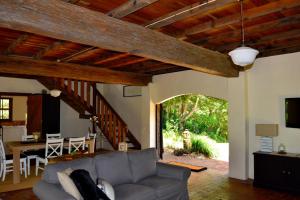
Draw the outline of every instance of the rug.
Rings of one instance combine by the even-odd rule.
[[[206,168],[208,167],[198,166],[192,165],[184,163],[174,161],[171,161],[167,163],[170,164],[183,167],[189,168],[191,171],[196,172],[200,172],[208,169]]]

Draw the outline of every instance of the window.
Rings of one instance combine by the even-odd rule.
[[[12,98],[0,98],[0,121],[12,121]]]

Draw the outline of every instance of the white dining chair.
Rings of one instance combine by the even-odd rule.
[[[46,140],[49,139],[58,139],[62,138],[62,137],[61,133],[57,133],[53,134],[46,134]]]
[[[96,141],[97,133],[88,133],[88,135],[87,139],[94,139],[94,145],[96,145]],[[85,146],[86,148],[90,148],[89,147],[86,143]]]
[[[69,138],[69,142],[68,151],[69,154],[75,152],[79,151],[81,147],[82,150],[86,149],[85,148],[85,137],[79,137],[75,138]]]
[[[89,133],[89,138],[92,139],[96,139],[97,134],[95,133]]]
[[[11,155],[6,155],[5,152],[3,142],[4,141],[0,140],[0,161],[1,159],[0,177],[2,177],[2,181],[5,181],[6,174],[9,172],[11,172],[14,170],[13,167],[13,156]],[[26,160],[26,156],[22,154],[20,156],[20,171],[21,175],[22,175],[24,171],[24,175],[26,179],[27,177]]]
[[[29,177],[31,169],[30,165],[30,161],[34,159],[36,159],[37,155],[38,155],[38,151],[36,150],[28,150],[23,152],[27,157],[27,173]],[[22,141],[34,141],[34,136],[32,135],[23,135],[22,137]]]
[[[50,158],[54,158],[58,156],[61,156],[63,151],[63,144],[64,138],[59,138],[61,139],[47,139],[46,142],[46,146],[45,151],[43,155],[38,155],[36,159],[36,176],[38,175],[38,171],[39,169],[44,170],[43,166],[42,168],[39,163],[44,164],[44,167],[48,164],[48,159]]]

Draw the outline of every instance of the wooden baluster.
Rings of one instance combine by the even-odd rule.
[[[74,80],[74,94],[77,98],[78,94],[78,81],[76,80]]]
[[[112,111],[110,108],[109,121],[109,136],[111,141],[113,141],[113,136],[112,127],[113,123],[112,118]],[[115,143],[112,144],[115,146]]]
[[[68,93],[71,93],[72,91],[72,80],[71,79],[67,79],[67,89]]]
[[[84,85],[85,85],[84,81],[80,81],[80,93],[81,101],[84,102],[85,101],[84,94],[85,94],[84,89]]]
[[[122,141],[122,123],[119,119],[118,124],[118,138],[119,142]]]
[[[105,122],[106,123],[105,126],[106,131],[108,138],[109,136],[109,111],[110,111],[107,105],[105,106],[106,108],[105,119],[106,117]]]
[[[105,120],[104,115],[105,117],[105,108],[104,103],[101,99],[101,111],[100,109],[101,115],[101,127],[102,131],[104,128]]]
[[[58,85],[56,86],[62,89],[66,88],[65,87],[65,83],[64,82],[65,80],[61,78],[57,78],[53,79],[55,80],[55,85]]]
[[[93,92],[92,90],[93,96],[91,97],[93,97],[92,101],[92,105],[96,111],[97,108],[96,101],[96,96],[97,98],[96,94],[97,88],[96,87],[96,83],[93,83],[92,86]]]
[[[87,102],[87,105],[90,106],[91,106],[90,99],[90,93],[91,87],[90,82],[87,82],[86,87]]]
[[[118,120],[116,125],[116,129],[118,136],[118,143],[122,142],[121,141],[121,131],[120,133],[121,126],[121,122],[122,121]]]
[[[128,129],[126,125],[124,128],[124,133],[122,135],[123,139],[122,137],[122,142],[126,142],[126,140]]]
[[[101,105],[100,96],[97,95],[96,98],[97,101],[96,106],[97,110],[96,108],[96,113],[100,121],[101,112],[100,114],[100,109]]]
[[[101,112],[100,110],[101,106],[100,102],[101,104],[101,102],[99,97],[97,97],[97,103],[98,101],[97,105],[97,109],[96,114],[98,118],[98,127],[101,129],[102,122],[101,117]]]
[[[117,143],[118,144],[116,140],[117,140],[116,129],[115,125],[116,127],[116,115],[112,115],[112,119],[113,117],[112,121],[112,125],[113,139],[113,143],[115,146],[116,147],[117,147]]]

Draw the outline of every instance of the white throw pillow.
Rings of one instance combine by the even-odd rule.
[[[69,176],[72,172],[73,170],[70,168],[67,169],[63,171],[57,173],[58,178],[61,185],[65,191],[67,193],[74,197],[77,200],[83,200],[83,198],[77,188],[73,181]]]
[[[111,184],[104,180],[98,180],[98,185],[97,185],[107,196],[110,200],[115,200],[115,193],[113,188]]]

